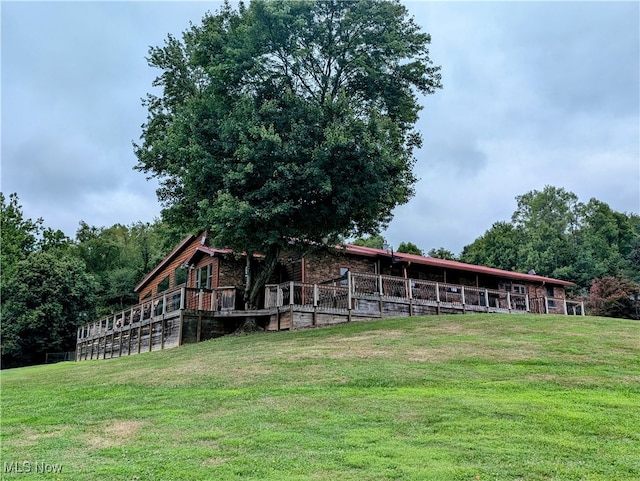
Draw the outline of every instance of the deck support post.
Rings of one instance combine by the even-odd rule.
[[[132,324],[134,323],[130,323],[129,326],[128,338],[127,343],[127,355],[131,355],[131,333],[133,325]]]
[[[435,283],[436,297],[436,312],[439,316],[440,312],[440,300],[439,283],[437,282]]]
[[[352,318],[352,275],[350,270],[348,270],[347,273],[347,289],[348,287],[347,298],[348,320],[348,322],[351,322]]]
[[[466,313],[466,307],[465,292],[465,288],[463,285],[461,288],[461,295],[462,307],[463,313]],[[463,280],[459,281],[462,282],[462,281]]]
[[[511,299],[510,292],[507,292],[507,300],[508,310],[510,314],[512,311],[511,303]]]
[[[317,284],[313,284],[313,314],[312,325],[315,326],[317,325],[317,314],[319,295],[318,289],[318,285]]]
[[[548,297],[546,296],[544,296],[544,304],[545,312],[543,313],[548,314],[549,312]]]
[[[295,289],[294,283],[292,280],[290,283],[289,303],[290,306],[294,305],[294,301],[295,293],[294,289]]]

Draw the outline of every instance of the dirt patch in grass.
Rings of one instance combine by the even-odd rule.
[[[21,429],[20,436],[14,439],[21,439],[14,443],[15,447],[20,448],[26,448],[32,446],[36,446],[40,440],[49,438],[62,437],[68,432],[69,428],[67,427],[58,427],[47,430],[35,431],[37,430],[27,427]]]
[[[125,445],[129,444],[138,437],[140,430],[148,423],[140,421],[128,420],[111,420],[95,426],[92,432],[86,433],[85,445],[91,449],[101,449]]]

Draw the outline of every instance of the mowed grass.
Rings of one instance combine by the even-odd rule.
[[[3,371],[1,405],[2,479],[113,480],[457,480],[640,480],[640,322],[601,318],[486,314],[377,320],[313,330],[222,338],[176,349],[111,360],[68,363]],[[45,466],[62,466],[61,473],[34,472]],[[15,467],[31,469],[28,473],[17,473]]]

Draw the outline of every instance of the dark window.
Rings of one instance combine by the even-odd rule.
[[[212,263],[207,265],[199,268],[197,272],[196,287],[202,289],[210,289],[212,285]]]
[[[340,267],[340,285],[343,286],[347,286],[348,284],[348,276],[349,268],[344,267]]]
[[[174,275],[175,281],[175,285],[176,287],[186,283],[187,279],[187,276],[188,268],[182,267],[183,266],[176,268]]]
[[[554,297],[554,288],[552,287],[547,287],[547,297]]]
[[[169,289],[170,278],[171,277],[167,276],[158,284],[158,293],[165,291]]]

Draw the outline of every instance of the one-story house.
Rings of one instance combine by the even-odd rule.
[[[488,312],[584,314],[583,304],[567,299],[566,289],[576,285],[572,282],[538,275],[504,270],[423,256],[352,245],[317,246],[313,249],[292,249],[282,255],[258,309],[248,310],[243,299],[247,270],[258,268],[262,258],[256,254],[247,264],[246,255],[209,245],[207,232],[187,236],[134,288],[139,297],[139,304],[105,319],[88,324],[78,331],[78,359],[113,356],[170,347],[230,333],[250,319],[266,330],[295,329],[370,318],[445,313]]]

